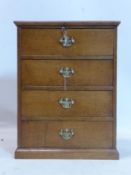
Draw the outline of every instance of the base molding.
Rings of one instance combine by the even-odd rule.
[[[18,148],[15,153],[15,158],[18,159],[102,159],[115,160],[119,159],[119,154],[117,150],[115,149],[32,149]]]

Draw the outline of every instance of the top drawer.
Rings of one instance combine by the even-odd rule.
[[[38,55],[56,55],[77,56],[82,55],[80,56],[93,55],[99,55],[97,56],[104,55],[113,55],[113,37],[114,33],[113,29],[67,29],[66,31],[62,31],[62,29],[32,29],[23,28],[20,32],[19,48],[19,52],[21,56]],[[73,43],[68,47],[64,47],[60,41],[60,40],[63,36],[63,35],[70,38],[66,39],[74,38],[74,43]]]

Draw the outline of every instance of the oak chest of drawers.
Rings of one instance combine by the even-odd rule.
[[[118,153],[116,147],[116,68],[117,30],[118,22],[16,22],[18,33],[18,147],[15,153],[15,158],[61,158],[98,159],[118,159]]]

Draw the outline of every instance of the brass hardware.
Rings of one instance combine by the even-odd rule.
[[[74,134],[74,130],[72,129],[64,128],[66,129],[62,129],[59,131],[59,135],[65,140],[68,140],[72,138]]]
[[[62,35],[64,36],[61,37],[59,41],[62,45],[64,47],[68,47],[73,46],[71,45],[75,43],[75,42],[74,38],[67,35],[67,31],[64,26],[63,28],[62,26]]]
[[[73,69],[74,68],[66,67],[62,67],[59,72],[61,72],[59,73],[63,75],[63,77],[68,78],[72,76],[75,72]]]
[[[59,100],[59,104],[63,106],[62,107],[67,109],[72,107],[73,103],[74,105],[74,100],[70,98],[62,98]]]

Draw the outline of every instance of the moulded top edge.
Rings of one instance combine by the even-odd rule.
[[[17,25],[15,26],[26,27],[28,26],[29,27],[35,26],[34,27],[40,26],[38,27],[60,27],[66,25],[64,26],[78,27],[82,27],[86,26],[84,27],[88,26],[86,27],[95,26],[93,27],[97,26],[95,27],[100,26],[118,26],[120,23],[120,21],[15,21],[13,22]]]

